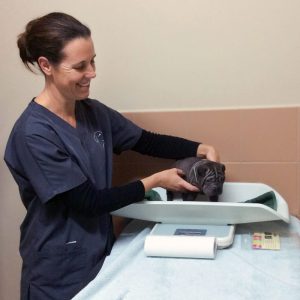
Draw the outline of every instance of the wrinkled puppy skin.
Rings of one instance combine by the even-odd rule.
[[[214,202],[218,201],[218,197],[222,192],[223,188],[223,184],[225,180],[225,165],[221,163],[211,161],[206,159],[202,157],[190,157],[185,159],[177,160],[175,163],[174,167],[183,171],[184,175],[183,177],[186,181],[199,188],[201,194],[205,195],[210,199],[208,200]],[[180,193],[181,197],[184,201],[194,201],[199,193],[197,192],[188,192],[186,193]],[[174,193],[170,191],[167,192],[168,200],[173,200],[174,196]]]

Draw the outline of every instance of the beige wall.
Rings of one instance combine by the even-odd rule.
[[[116,0],[104,1],[58,0],[46,1],[2,0],[0,5],[1,57],[1,86],[0,135],[1,139],[0,150],[2,158],[8,135],[15,120],[31,98],[39,92],[42,87],[43,80],[41,76],[30,74],[20,63],[15,43],[17,34],[24,28],[25,23],[32,18],[54,10],[67,12],[73,14],[91,27],[97,53],[98,75],[93,84],[92,95],[113,107],[122,111],[171,110],[190,110],[253,107],[292,107],[300,105],[300,93],[299,76],[300,20],[298,16],[300,2],[296,0],[245,0],[215,1],[194,0],[176,1],[172,0],[160,1]],[[18,254],[19,226],[25,211],[20,203],[17,189],[2,160],[0,160],[0,197],[1,201],[0,218],[0,299],[17,299],[20,262]],[[207,140],[216,141],[208,135]]]

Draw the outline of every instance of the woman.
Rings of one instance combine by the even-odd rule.
[[[145,192],[155,187],[160,187],[177,191],[197,191],[197,189],[182,179],[180,170],[169,169],[120,187],[111,188],[112,166],[112,154],[130,149],[140,153],[160,157],[176,159],[198,155],[205,155],[209,159],[217,161],[218,155],[215,149],[211,146],[179,138],[151,133],[138,127],[117,112],[97,101],[88,98],[91,80],[95,77],[95,51],[89,28],[67,14],[59,13],[51,13],[27,23],[26,29],[18,38],[19,53],[23,62],[30,70],[32,66],[38,66],[45,79],[44,89],[33,99],[17,121],[10,135],[5,152],[5,160],[13,176],[19,187],[20,195],[27,212],[21,228],[20,252],[23,260],[21,286],[21,299],[70,299],[98,273],[106,256],[110,253],[114,240],[110,212],[143,199]]]

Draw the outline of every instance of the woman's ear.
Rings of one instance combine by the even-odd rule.
[[[51,75],[51,65],[49,61],[46,57],[41,56],[41,57],[38,58],[38,64],[42,72],[46,75]]]

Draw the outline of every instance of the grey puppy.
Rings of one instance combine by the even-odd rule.
[[[225,180],[225,165],[221,163],[211,161],[206,159],[202,157],[190,157],[180,160],[176,160],[174,167],[183,171],[184,175],[183,177],[186,181],[199,188],[201,194],[203,194],[209,197],[209,201],[213,201],[214,202],[218,201],[218,195],[222,194],[223,188],[223,184]],[[186,193],[180,193],[183,200],[186,201],[194,201],[199,193],[195,192],[188,192]],[[168,200],[173,200],[174,196],[175,196],[173,192],[167,191]]]

